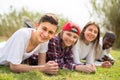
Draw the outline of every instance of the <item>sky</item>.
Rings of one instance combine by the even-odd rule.
[[[0,12],[1,14],[8,13],[10,9],[11,4],[13,7],[14,8],[18,10],[18,11],[22,9],[20,8],[23,8],[24,6],[24,8],[34,12],[38,11],[37,12],[47,13],[51,12],[56,14],[61,15],[66,18],[80,25],[81,28],[89,21],[91,20],[89,11],[91,11],[90,0],[1,0],[0,3]]]

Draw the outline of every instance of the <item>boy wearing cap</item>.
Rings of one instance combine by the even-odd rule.
[[[46,56],[46,60],[49,61],[53,60],[53,61],[57,62],[60,69],[66,69],[75,70],[75,68],[77,65],[78,64],[74,64],[73,59],[73,54],[71,50],[73,45],[75,44],[78,39],[80,35],[80,33],[81,31],[79,26],[71,22],[67,22],[63,27],[61,32],[55,37],[50,40],[48,46],[48,50]]]

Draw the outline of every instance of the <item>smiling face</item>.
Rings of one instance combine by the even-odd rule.
[[[48,22],[41,22],[36,31],[36,39],[37,39],[39,43],[45,42],[52,38],[55,34],[57,29],[57,25],[52,24]]]
[[[103,49],[108,49],[113,46],[113,45],[115,41],[115,34],[113,32],[109,31],[110,32],[106,32],[103,38]]]
[[[89,25],[86,29],[84,33],[85,43],[88,44],[90,42],[94,41],[96,38],[98,34],[98,28],[94,25]]]
[[[69,31],[63,31],[62,38],[64,46],[70,46],[74,45],[78,38],[78,35],[76,33]]]
[[[113,46],[113,42],[114,44],[115,39],[107,37],[106,36],[103,40],[103,49],[108,49]]]

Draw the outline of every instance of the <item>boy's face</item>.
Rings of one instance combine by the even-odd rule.
[[[44,22],[40,23],[40,24],[37,29],[37,38],[39,42],[45,42],[49,40],[55,35],[57,28],[57,26],[52,24],[48,22]]]
[[[103,49],[108,49],[113,46],[113,44],[115,40],[114,38],[106,37],[103,39]]]

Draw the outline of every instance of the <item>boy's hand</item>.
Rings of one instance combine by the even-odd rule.
[[[108,61],[113,65],[115,61],[109,57],[105,55],[104,55],[103,59],[102,57],[103,62],[106,61]]]
[[[113,65],[108,61],[104,61],[101,66],[105,68],[109,68]]]

